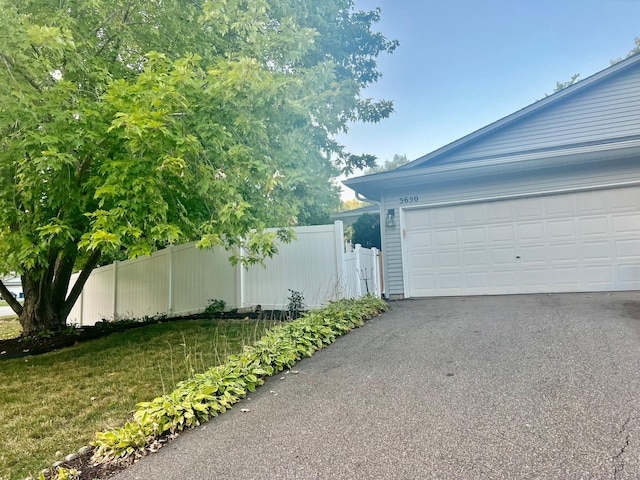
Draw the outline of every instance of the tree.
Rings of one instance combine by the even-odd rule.
[[[355,199],[351,199],[343,201],[342,200],[341,206],[339,211],[344,212],[361,208],[370,205],[369,203],[366,203],[354,198]]]
[[[568,87],[573,85],[581,80],[580,77],[580,73],[575,73],[568,81],[562,82],[556,82],[556,86],[554,89],[554,93],[563,90]],[[639,53],[640,53],[640,37],[636,37],[634,40],[635,44],[634,48],[631,49],[624,58],[628,58]],[[614,65],[619,62],[623,60],[623,58],[620,57],[610,60],[610,65]],[[549,96],[549,94],[545,94],[545,96]]]
[[[296,224],[314,189],[324,188],[333,174],[367,166],[371,156],[353,156],[332,138],[352,121],[377,122],[393,111],[391,102],[361,98],[361,90],[381,76],[376,67],[377,55],[394,50],[398,44],[371,30],[380,17],[380,11],[353,11],[354,0],[231,0],[224,2],[201,0],[0,0],[0,173],[0,274],[14,272],[22,276],[25,299],[24,306],[11,299],[1,281],[0,292],[19,316],[25,334],[62,328],[92,269],[105,257],[133,257],[146,254],[169,243],[196,239],[201,247],[245,248],[244,263],[254,263],[275,253],[275,235],[263,232],[267,226]],[[73,286],[70,281],[73,271],[81,272]]]
[[[381,165],[375,165],[370,167],[365,170],[365,174],[369,174],[378,173],[389,171],[397,168],[410,162],[405,154],[394,154],[392,161],[387,161]]]
[[[564,82],[556,82],[556,86],[554,89],[554,93],[563,90],[568,87],[571,86],[580,81],[580,73],[575,73],[577,74],[573,74],[569,80]],[[547,93],[545,96],[549,96]]]
[[[380,249],[381,247],[381,237],[380,220],[379,215],[373,215],[365,212],[352,226],[353,228],[353,233],[352,240],[354,244],[361,244],[363,247],[368,248],[374,247]]]
[[[640,53],[640,37],[636,37],[634,40],[635,45],[627,54],[624,58],[628,58],[639,53]],[[610,60],[610,64],[613,65],[623,60],[622,58],[618,57],[618,58]]]

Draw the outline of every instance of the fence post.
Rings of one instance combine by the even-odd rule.
[[[355,263],[356,273],[356,283],[357,287],[356,290],[357,298],[360,298],[362,295],[362,281],[361,274],[362,276],[361,262],[361,258],[362,248],[361,244],[356,244],[355,247],[356,259]]]
[[[381,295],[380,286],[380,281],[379,260],[378,262],[379,255],[379,251],[376,247],[372,247],[373,261],[373,267],[372,269],[374,285],[374,291],[373,293],[378,299]]]
[[[168,261],[168,312],[169,314],[173,312],[173,245],[169,245],[167,249]]]
[[[115,261],[113,264],[114,273],[113,292],[113,315],[112,319],[115,320],[117,319],[117,301],[118,279],[118,269],[119,261]]]
[[[344,231],[343,222],[337,219],[334,223],[335,260],[336,274],[340,292],[340,296],[344,298],[346,289],[344,276],[345,264],[344,239]]]
[[[236,303],[238,309],[244,307],[244,300],[245,268],[242,262],[243,254],[243,248],[241,245],[238,249],[239,260],[237,264],[236,289]]]

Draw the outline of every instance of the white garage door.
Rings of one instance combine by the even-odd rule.
[[[630,290],[640,289],[640,187],[623,188],[434,208],[406,210],[404,216],[405,294],[411,297],[455,295]]]

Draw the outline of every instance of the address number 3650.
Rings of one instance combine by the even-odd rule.
[[[417,196],[404,196],[406,197],[401,197],[399,198],[400,204],[406,204],[417,203],[419,199],[419,197]]]

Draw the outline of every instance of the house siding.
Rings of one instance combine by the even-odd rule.
[[[532,115],[523,118],[493,134],[466,145],[459,151],[451,151],[445,158],[435,161],[439,164],[454,163],[462,161],[541,149],[556,148],[568,145],[588,143],[640,135],[640,63],[631,68],[616,75],[599,85],[590,87],[549,106]]]
[[[589,167],[581,166],[544,173],[532,174],[524,176],[495,177],[430,185],[417,188],[388,190],[384,192],[383,212],[390,208],[396,209],[396,228],[383,227],[386,259],[385,274],[388,296],[404,295],[404,274],[403,270],[400,216],[399,209],[461,202],[490,200],[502,197],[513,197],[555,192],[572,191],[588,188],[604,188],[608,186],[640,183],[640,170],[638,166],[639,158],[597,163]],[[400,205],[400,197],[418,197],[418,201],[408,206]]]

